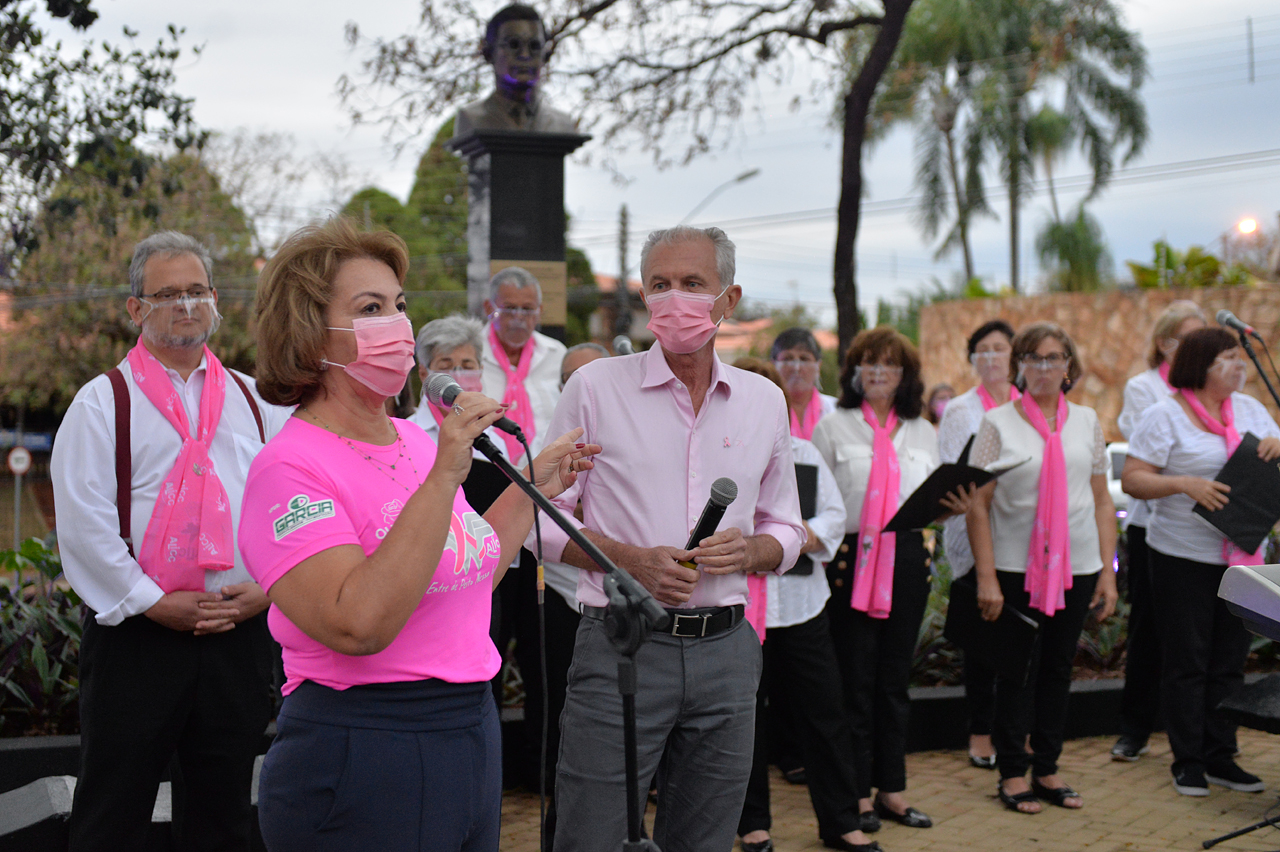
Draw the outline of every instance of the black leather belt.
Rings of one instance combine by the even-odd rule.
[[[745,612],[744,604],[730,606],[687,609],[665,609],[671,618],[668,628],[663,633],[683,638],[695,638],[708,637],[727,631],[743,620]],[[607,613],[607,608],[582,605],[580,609],[583,616],[603,621]]]

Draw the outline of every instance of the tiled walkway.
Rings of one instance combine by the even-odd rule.
[[[917,850],[951,850],[1075,852],[1147,852],[1201,849],[1201,842],[1263,819],[1268,809],[1280,814],[1275,792],[1280,791],[1280,738],[1256,731],[1240,729],[1241,765],[1261,776],[1270,788],[1262,794],[1237,793],[1212,786],[1209,798],[1179,796],[1170,785],[1170,750],[1162,734],[1153,738],[1151,753],[1132,765],[1109,760],[1110,737],[1068,741],[1061,765],[1061,776],[1084,795],[1086,806],[1079,812],[1045,806],[1045,811],[1032,817],[1006,811],[994,797],[996,773],[970,767],[962,752],[927,752],[907,756],[911,802],[932,817],[936,827],[924,831],[888,824],[875,837],[888,852],[913,852]],[[772,785],[775,847],[781,852],[822,849],[805,787],[789,786],[776,775]],[[537,852],[538,797],[512,793],[504,799],[502,852]],[[1223,852],[1257,852],[1280,849],[1280,830],[1267,828],[1214,847]]]

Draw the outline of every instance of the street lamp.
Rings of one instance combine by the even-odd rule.
[[[1238,222],[1235,227],[1226,231],[1221,234],[1222,248],[1222,261],[1224,268],[1230,265],[1229,251],[1231,238],[1236,235],[1243,239],[1251,237],[1258,232],[1258,221],[1252,217],[1245,217]]]
[[[735,184],[744,182],[753,178],[760,174],[760,168],[751,168],[715,188],[682,219],[679,224],[683,225],[689,222],[696,214],[700,212],[713,200],[726,189]]]

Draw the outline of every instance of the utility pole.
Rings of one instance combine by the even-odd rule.
[[[619,222],[618,263],[619,269],[615,297],[615,311],[613,335],[627,335],[631,329],[632,319],[629,291],[627,284],[629,277],[628,250],[629,236],[629,213],[625,203],[620,207]]]

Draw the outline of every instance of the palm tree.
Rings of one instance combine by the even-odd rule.
[[[1047,224],[1037,237],[1035,246],[1042,264],[1050,269],[1050,285],[1053,289],[1071,292],[1098,290],[1103,284],[1107,275],[1104,271],[1110,261],[1099,223],[1084,208],[1081,201],[1074,218],[1065,222],[1056,218]]]
[[[1091,198],[1110,180],[1118,152],[1123,164],[1139,154],[1148,134],[1145,107],[1136,94],[1147,74],[1145,52],[1135,34],[1124,27],[1118,10],[1110,0],[990,0],[1000,8],[995,24],[1003,59],[988,66],[981,85],[975,88],[981,111],[980,126],[988,144],[998,152],[1009,201],[1010,256],[1010,287],[1019,291],[1019,211],[1033,171],[1030,133],[1033,93],[1047,101],[1046,87],[1061,99],[1060,111],[1078,138],[1092,171]]]

